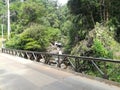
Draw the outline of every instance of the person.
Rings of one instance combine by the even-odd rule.
[[[62,57],[60,56],[59,55],[56,61],[57,61],[57,67],[60,67],[60,65],[62,61]],[[59,53],[57,54],[62,55],[62,51],[59,47],[58,52]]]
[[[59,47],[59,54],[62,55],[62,51]]]

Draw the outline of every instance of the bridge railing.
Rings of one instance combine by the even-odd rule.
[[[60,68],[61,68],[63,64],[64,66],[64,68],[70,67],[77,72],[81,72],[82,73],[96,76],[106,78],[104,79],[109,79],[111,80],[120,82],[120,60],[104,59],[100,58],[86,57],[82,56],[78,56],[62,54],[63,55],[51,53],[46,52],[42,52],[30,51],[20,50],[10,49],[2,48],[2,53],[5,53],[10,54],[16,56],[22,57],[28,59],[39,62],[42,62],[46,64],[53,65],[51,64],[56,64],[56,66]]]

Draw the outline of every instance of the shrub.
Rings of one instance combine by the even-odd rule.
[[[113,58],[112,51],[107,50],[103,45],[98,39],[95,39],[93,44],[92,49],[94,54],[92,54],[96,57],[100,57],[109,58]]]

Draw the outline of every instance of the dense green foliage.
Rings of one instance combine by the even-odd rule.
[[[62,6],[58,6],[56,1],[50,1],[52,0],[47,1],[43,0],[27,0],[23,2],[22,2],[15,0],[16,1],[11,1],[10,7],[11,15],[11,39],[5,43],[7,48],[22,49],[29,50],[44,51],[46,50],[50,43],[52,43],[56,41],[61,41],[61,31],[63,31],[65,30],[60,28],[63,28],[63,23],[64,23],[66,18],[65,15],[66,14],[65,10],[67,10],[66,6],[60,7]]]
[[[102,44],[99,40],[94,40],[94,46],[93,44],[92,48],[94,52],[95,57],[109,57],[110,59],[109,54],[108,50],[102,45]]]
[[[72,24],[71,28],[69,32],[69,42],[73,42],[67,45],[67,51],[70,47],[70,50],[71,54],[76,55],[80,55],[93,57],[106,58],[115,58],[120,59],[120,27],[119,29],[120,21],[120,9],[119,11],[120,5],[120,1],[118,0],[69,0],[68,5],[68,7],[70,11]],[[119,69],[116,67],[120,67],[118,65],[110,64],[107,63],[105,68],[109,69],[105,72],[111,73],[110,74],[111,79],[110,77],[109,79],[117,81],[120,81],[119,74]],[[83,72],[91,75],[100,76],[101,76],[92,65],[91,62],[85,62],[80,61],[81,65],[84,65],[81,67],[86,67],[84,68],[88,69]],[[97,62],[96,63],[104,72],[104,68],[103,68],[105,63]],[[112,70],[114,71],[115,67],[118,73],[113,73]],[[92,72],[90,71],[95,71],[97,72]]]
[[[102,36],[104,33],[104,36],[107,35],[107,33],[112,36],[111,38],[114,38],[119,44],[120,36],[120,31],[119,27],[120,21],[119,22],[120,15],[120,11],[118,10],[120,7],[120,1],[118,0],[114,1],[116,0],[69,0],[68,5],[68,7],[70,11],[72,19],[71,20],[73,24],[72,25],[71,30],[70,28],[69,33],[70,39],[69,37],[69,42],[73,42],[69,44],[68,48],[70,48],[72,49],[75,45],[79,46],[78,43],[84,40],[86,40],[87,37],[89,32],[92,30],[93,30],[93,34],[99,32],[94,31],[93,29],[95,28],[97,21],[103,27],[107,27],[103,34],[101,30],[99,30],[101,39],[103,36]],[[84,54],[79,54],[82,55],[86,55],[87,52],[87,54],[89,56],[101,57],[111,58],[112,54],[112,49],[105,48],[107,47],[111,48],[110,44],[107,46],[105,45],[106,43],[98,37],[96,39],[96,35],[94,35],[92,41],[90,42],[93,42],[92,51],[91,53],[91,49],[90,50],[91,54],[90,52],[89,55],[88,54],[89,51],[87,50],[86,49],[86,53],[84,49]],[[69,50],[73,53],[75,51]],[[99,27],[97,28],[104,29],[100,27]],[[115,41],[113,39],[111,40]],[[73,45],[73,46],[71,45],[72,43]],[[109,55],[107,54],[110,54],[110,57]],[[105,36],[104,38],[106,38]]]
[[[120,5],[120,1],[118,0],[68,0],[67,6],[66,4],[62,6],[58,4],[57,0],[24,0],[24,2],[20,2],[20,0],[11,0],[10,3],[10,7],[11,17],[10,15],[11,23],[11,35],[10,40],[6,40],[5,47],[9,48],[26,50],[39,51],[47,51],[48,47],[56,41],[61,42],[63,45],[64,53],[81,56],[95,57],[100,58],[107,58],[120,59]],[[5,0],[0,0],[0,17],[1,15],[0,22],[2,24],[4,24],[4,32],[6,35],[7,27],[7,6]],[[89,74],[93,74],[90,70],[95,70],[90,62],[79,61],[83,66],[83,68],[85,64],[87,68],[89,68],[88,72]],[[115,66],[111,64],[107,64],[106,67],[108,67],[108,72],[110,72]],[[117,74],[113,74],[113,78],[109,78],[113,80],[117,77],[118,79],[115,80],[119,81],[120,79],[115,75]],[[103,67],[103,63],[98,62],[99,67]],[[99,73],[98,72],[93,75],[99,75]],[[0,34],[1,36],[1,31]],[[119,74],[118,72],[117,75]]]

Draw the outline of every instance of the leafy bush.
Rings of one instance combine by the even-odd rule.
[[[31,38],[31,39],[24,47],[25,50],[29,50],[36,51],[34,50],[38,51],[41,47],[38,42],[34,40]]]
[[[93,44],[92,49],[94,54],[92,54],[96,57],[100,57],[109,58],[113,58],[112,53],[112,51],[107,50],[103,45],[98,39],[95,39]]]
[[[25,30],[23,30],[25,31],[17,36],[12,37],[14,38],[10,38],[12,39],[6,42],[6,47],[9,48],[19,49],[30,50],[42,51],[45,50],[45,49],[48,45],[49,44],[47,39],[46,38],[47,35],[45,31],[46,29],[44,26],[36,24],[33,25]]]
[[[48,27],[46,31],[47,37],[46,38],[51,42],[52,42],[60,40],[60,30],[55,28],[49,27],[49,29]]]
[[[6,43],[6,47],[8,48],[21,49],[25,50],[40,51],[45,51],[49,45],[50,42],[54,42],[55,41],[60,40],[60,33],[59,29],[49,28],[47,28],[41,25],[37,24],[34,24],[32,25],[28,28],[23,31],[24,32],[20,34],[16,36],[15,36],[8,41]]]
[[[10,39],[11,40],[6,41],[5,46],[6,48],[17,49],[22,49],[23,48],[21,44],[22,44],[19,36],[16,36]]]

